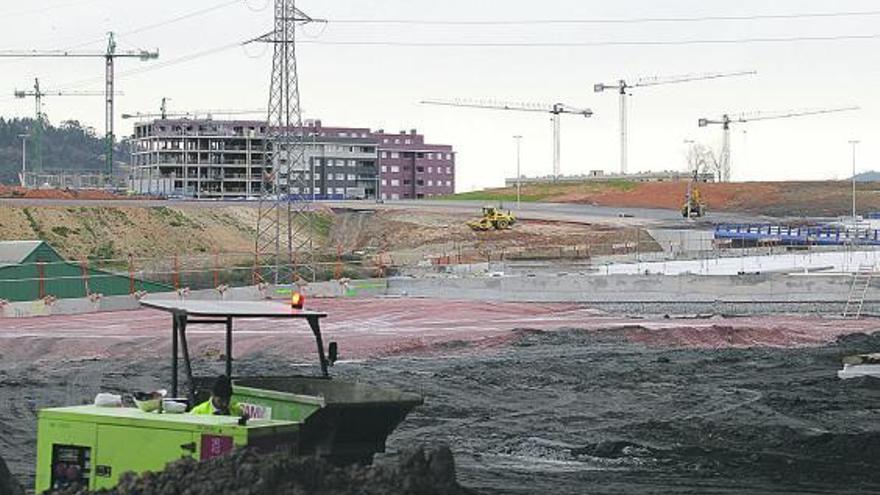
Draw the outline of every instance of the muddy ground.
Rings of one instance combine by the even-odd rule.
[[[427,403],[413,413],[389,439],[389,453],[420,442],[447,442],[455,453],[460,483],[482,493],[877,493],[880,489],[880,420],[880,381],[861,379],[842,382],[834,376],[843,355],[880,349],[880,336],[853,335],[842,337],[835,343],[803,348],[699,348],[670,345],[661,340],[639,341],[637,330],[621,328],[603,331],[519,329],[498,348],[473,347],[465,341],[452,341],[390,357],[337,364],[335,375],[423,393]],[[51,364],[16,363],[0,358],[0,454],[29,486],[33,480],[35,410],[39,407],[85,402],[99,390],[128,391],[167,383],[167,360],[144,355],[142,359],[70,361]],[[238,362],[240,374],[295,373],[303,369],[265,356],[252,355]],[[220,362],[199,362],[197,370],[207,374],[220,369]]]

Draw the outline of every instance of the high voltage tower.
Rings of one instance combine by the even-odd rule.
[[[313,281],[316,275],[313,248],[313,223],[310,211],[310,195],[305,193],[309,185],[306,176],[308,167],[305,161],[305,133],[303,128],[298,81],[296,53],[296,32],[298,24],[306,24],[317,21],[296,8],[294,0],[274,0],[274,31],[253,40],[274,45],[274,51],[266,133],[259,207],[255,240],[254,261],[254,282],[270,282],[276,285],[292,284],[301,280]]]
[[[158,51],[152,52],[142,50],[128,51],[118,51],[114,33],[110,31],[106,51],[100,52],[53,50],[30,50],[16,51],[8,50],[0,51],[0,57],[26,58],[30,57],[45,58],[103,58],[105,62],[105,99],[106,159],[107,173],[112,176],[113,170],[113,149],[115,141],[114,126],[114,110],[115,62],[117,58],[137,58],[143,61],[153,60],[159,57]]]

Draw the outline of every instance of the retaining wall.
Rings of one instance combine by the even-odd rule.
[[[849,296],[852,278],[844,275],[838,276],[770,274],[754,275],[716,276],[681,275],[677,276],[653,275],[624,275],[602,276],[576,275],[548,275],[493,277],[473,277],[393,278],[388,281],[388,294],[457,299],[476,299],[533,302],[782,302],[845,302]],[[880,279],[873,281],[866,295],[867,299],[880,299]]]

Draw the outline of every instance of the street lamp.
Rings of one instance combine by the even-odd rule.
[[[517,183],[516,181],[517,193],[517,210],[521,209],[520,208],[521,196],[521,145],[522,135],[516,135],[512,137],[515,139],[516,143],[517,160],[516,173]]]
[[[858,140],[850,140],[849,143],[852,148],[852,213],[854,229],[855,231],[857,229],[856,210],[856,148],[860,141]]]
[[[27,169],[26,168],[27,147],[26,145],[27,139],[31,136],[28,134],[19,134],[18,136],[22,141],[22,160],[21,175],[20,179],[22,187],[27,187],[26,176]]]

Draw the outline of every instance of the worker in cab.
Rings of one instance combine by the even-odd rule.
[[[232,401],[232,387],[230,378],[225,375],[220,375],[214,382],[210,399],[194,407],[190,412],[191,414],[208,415],[242,416],[242,412],[241,408],[236,402]]]

